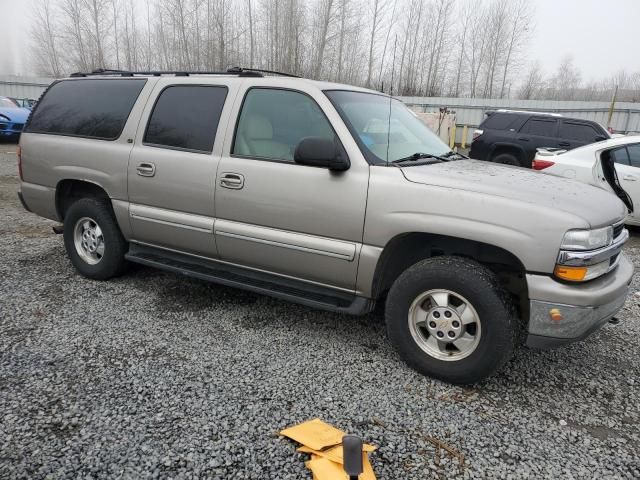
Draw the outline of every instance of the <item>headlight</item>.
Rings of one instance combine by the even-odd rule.
[[[9,122],[11,121],[10,118],[5,115],[1,114],[0,115],[0,121],[4,121]]]
[[[565,233],[560,249],[564,250],[593,250],[607,246],[612,243],[613,237],[613,227],[610,226],[593,230],[570,230]]]

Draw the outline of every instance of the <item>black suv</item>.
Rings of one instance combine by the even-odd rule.
[[[487,117],[474,133],[471,148],[469,154],[471,158],[505,164],[529,167],[536,153],[536,149],[541,147],[569,150],[580,146],[610,138],[609,133],[600,125],[593,121],[563,117],[557,114],[498,110],[487,112]]]

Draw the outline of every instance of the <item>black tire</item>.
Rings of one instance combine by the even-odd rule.
[[[412,367],[423,374],[455,384],[472,384],[486,378],[496,372],[510,359],[516,345],[519,332],[518,322],[513,304],[509,296],[501,287],[495,275],[488,268],[477,262],[465,258],[444,256],[426,259],[414,265],[401,274],[394,283],[388,295],[385,313],[388,335],[394,346],[404,360]],[[423,293],[435,289],[446,289],[467,299],[477,313],[482,331],[476,347],[467,357],[454,361],[440,360],[424,351],[411,334],[409,314],[412,303]]]
[[[101,200],[94,198],[82,198],[73,203],[66,213],[64,220],[64,242],[66,250],[72,263],[78,272],[85,277],[97,280],[106,280],[122,274],[126,269],[127,261],[123,258],[127,250],[127,245],[117,224],[109,200]],[[97,264],[90,264],[81,257],[76,248],[74,238],[74,231],[77,221],[85,217],[92,219],[101,228],[104,245],[104,252]]]
[[[519,160],[515,155],[508,153],[501,153],[494,157],[493,160],[494,163],[516,166],[523,166]]]

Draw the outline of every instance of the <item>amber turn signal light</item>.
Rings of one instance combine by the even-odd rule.
[[[573,267],[557,265],[554,270],[555,276],[559,278],[564,280],[577,282],[585,279],[588,270],[587,267]]]
[[[555,308],[554,308],[549,311],[550,318],[554,321],[559,321],[563,319],[563,316],[559,309]]]

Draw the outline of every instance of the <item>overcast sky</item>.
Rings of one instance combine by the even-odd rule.
[[[535,11],[535,27],[526,56],[530,60],[540,60],[546,73],[552,73],[566,54],[572,55],[576,66],[581,70],[584,79],[595,79],[608,76],[613,72],[624,68],[631,72],[640,71],[640,56],[638,49],[640,34],[640,0],[531,0]],[[29,59],[29,29],[32,6],[35,0],[0,0],[0,23],[3,45],[0,49],[0,75],[13,74],[32,74]]]

